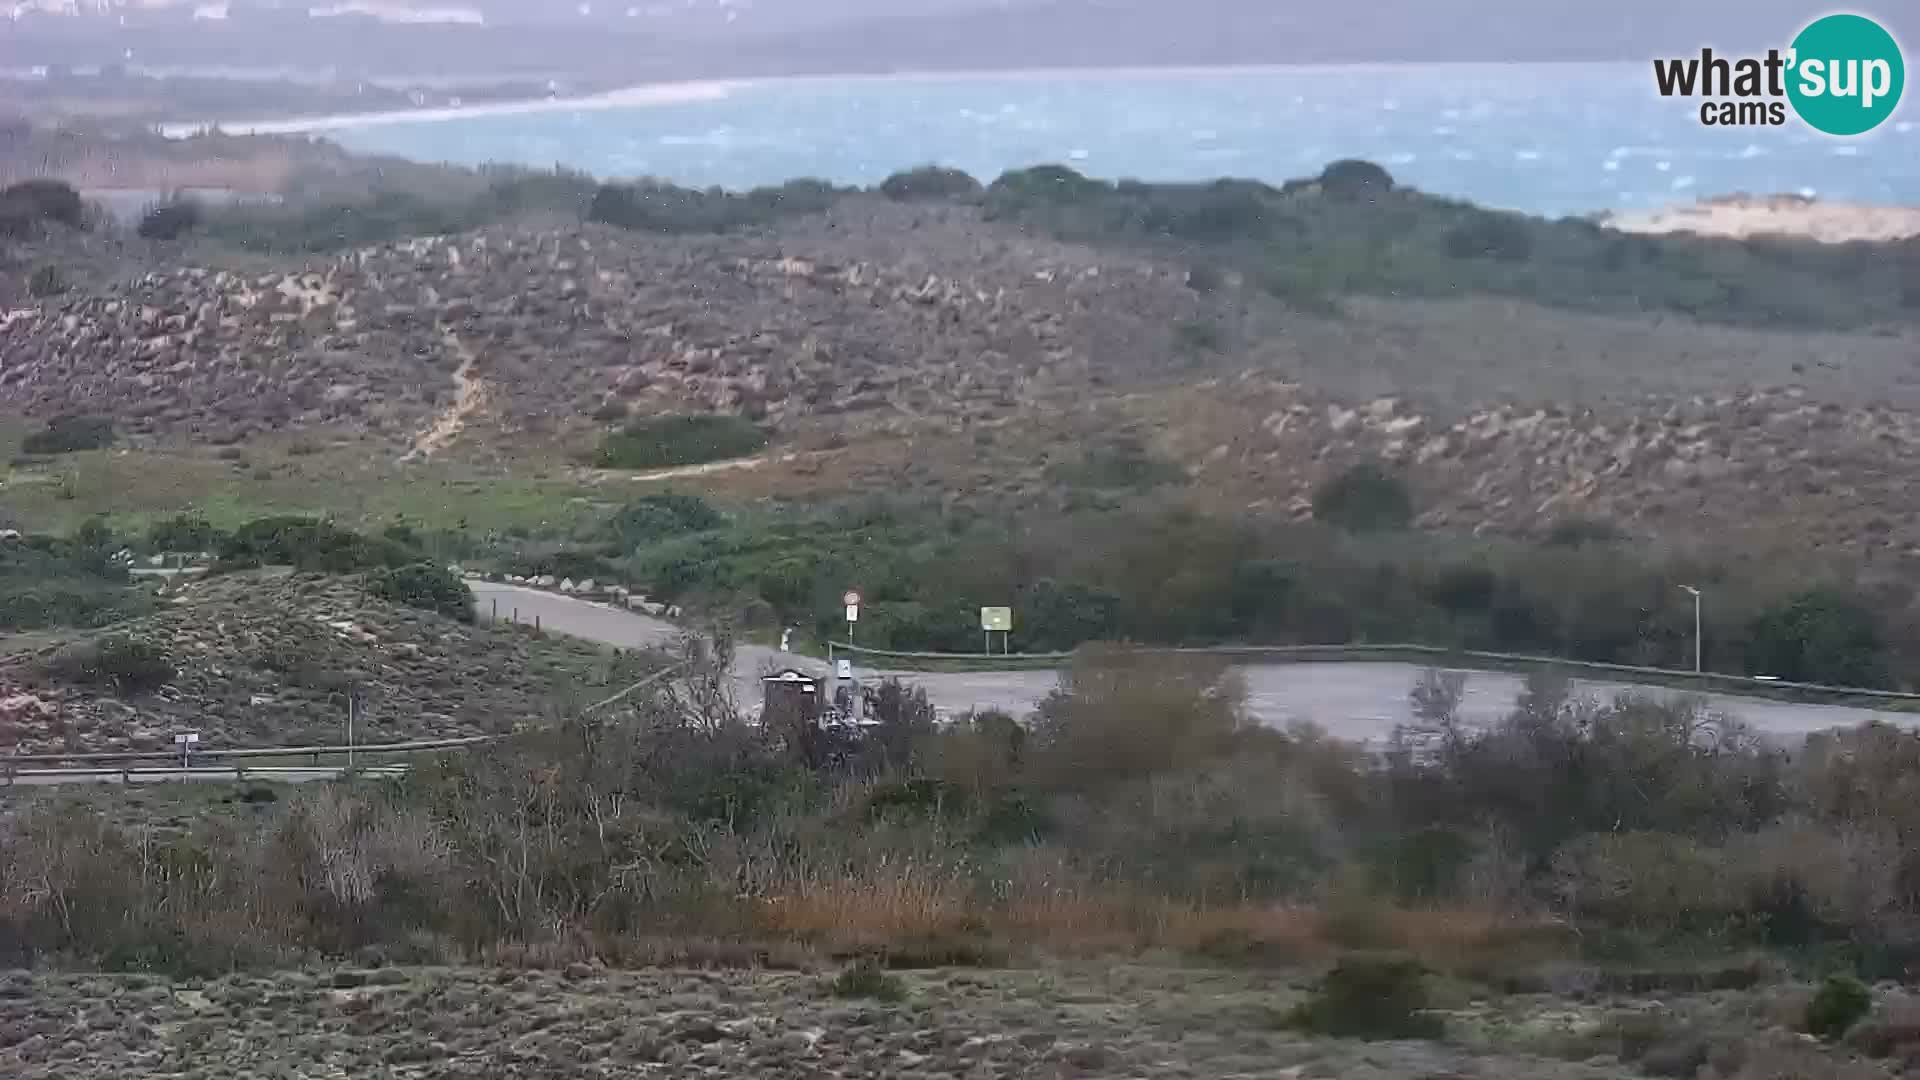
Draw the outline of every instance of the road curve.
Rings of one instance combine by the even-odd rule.
[[[1346,740],[1380,739],[1412,718],[1407,693],[1422,671],[1418,665],[1384,662],[1306,662],[1280,664],[1260,663],[1243,666],[1249,713],[1259,722],[1277,727],[1308,721]],[[604,605],[517,586],[472,581],[478,614],[532,623],[537,616],[543,628],[611,645],[638,648],[665,644],[683,631],[670,622]],[[955,713],[989,707],[1024,716],[1057,683],[1054,671],[935,673],[860,670],[861,677],[894,675],[925,690],[937,709]],[[1877,719],[1905,725],[1916,720],[1909,714],[1849,706],[1806,704],[1710,693],[1708,704],[1771,735],[1793,737]],[[1468,722],[1488,723],[1508,713],[1524,682],[1520,675],[1502,672],[1470,671],[1460,714]],[[735,664],[736,691],[743,704],[759,701],[758,679],[764,672],[786,666],[825,675],[825,662],[760,646],[741,646]],[[1579,692],[1605,695],[1630,689],[1671,696],[1672,689],[1579,679],[1574,685]]]

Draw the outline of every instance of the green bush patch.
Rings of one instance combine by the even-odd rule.
[[[1396,956],[1355,955],[1342,958],[1308,997],[1289,1017],[1289,1025],[1306,1032],[1344,1038],[1375,1039],[1433,1039],[1442,1033],[1442,1022],[1425,1012],[1428,1006],[1423,967],[1415,960]]]
[[[898,1002],[906,997],[906,986],[899,977],[888,972],[877,959],[863,958],[841,972],[832,982],[832,991],[835,996],[843,998],[863,998],[886,1002]]]
[[[66,415],[51,420],[43,430],[28,434],[20,446],[23,453],[43,456],[106,448],[115,441],[115,428],[112,418],[81,415]]]
[[[698,464],[751,455],[766,447],[768,437],[759,427],[740,417],[716,415],[669,415],[638,421],[604,437],[594,462],[602,468],[645,470]]]
[[[376,570],[367,578],[367,590],[370,595],[390,602],[427,610],[461,621],[471,622],[474,618],[473,595],[467,585],[443,566],[428,561],[399,567]]]
[[[1872,1006],[1872,997],[1868,988],[1857,979],[1846,975],[1836,975],[1828,977],[1806,1007],[1804,1025],[1807,1032],[1829,1042],[1837,1040],[1868,1014]]]

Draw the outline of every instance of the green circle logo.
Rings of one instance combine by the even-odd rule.
[[[1898,45],[1892,35],[1873,20],[1854,14],[1832,14],[1812,22],[1793,39],[1787,93],[1796,113],[1814,129],[1835,136],[1857,136],[1878,126],[1895,111],[1904,87],[1904,62]]]

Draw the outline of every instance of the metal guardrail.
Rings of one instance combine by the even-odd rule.
[[[77,783],[138,784],[217,781],[242,782],[249,780],[290,783],[319,780],[338,780],[350,774],[366,778],[395,778],[405,775],[410,769],[405,763],[362,767],[320,767],[248,766],[169,768],[66,768],[0,771],[0,789],[13,787],[54,786]]]
[[[1499,665],[1544,668],[1619,677],[1687,682],[1736,691],[1788,690],[1802,693],[1899,701],[1920,702],[1920,693],[1817,684],[1720,673],[1682,670],[1408,644],[1357,645],[1141,647],[1141,652],[1177,655],[1209,655],[1277,663],[1308,662],[1420,661],[1466,665],[1474,661]],[[1075,656],[1073,652],[992,654],[920,652],[876,649],[834,641],[833,651],[890,659],[983,665],[1001,664],[1031,666],[1067,663]]]
[[[399,743],[251,748],[219,750],[195,750],[189,761],[211,761],[286,757],[355,756],[372,754],[411,754],[465,748],[497,741],[506,736],[491,735],[433,740],[419,740]],[[153,750],[0,756],[0,771],[6,771],[17,765],[43,765],[155,761],[178,762],[181,758],[179,751]]]

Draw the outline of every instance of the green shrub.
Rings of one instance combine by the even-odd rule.
[[[146,539],[147,546],[154,551],[163,552],[190,553],[217,550],[227,535],[202,517],[191,514],[180,514],[173,517],[155,522],[149,528]]]
[[[1121,433],[1087,448],[1079,461],[1052,465],[1047,468],[1047,479],[1062,486],[1097,489],[1126,489],[1143,490],[1185,479],[1185,473],[1178,465],[1157,456],[1138,437],[1128,433]]]
[[[901,1001],[906,997],[906,986],[899,977],[888,972],[878,960],[873,958],[862,958],[839,973],[832,983],[832,992],[836,997],[871,999],[889,1003]]]
[[[1423,966],[1410,958],[1388,955],[1355,954],[1342,958],[1289,1017],[1290,1026],[1306,1032],[1343,1038],[1376,1039],[1434,1039],[1442,1034],[1442,1022],[1429,1014]]]
[[[293,516],[280,516],[251,520],[223,539],[218,550],[221,567],[231,569],[265,565],[285,565],[309,572],[348,573],[380,567],[398,567],[421,561],[424,553],[389,540],[368,538],[324,520]]]
[[[1479,212],[1466,221],[1448,230],[1443,239],[1444,251],[1454,259],[1483,258],[1507,262],[1526,262],[1534,251],[1532,232],[1526,220],[1518,215]]]
[[[1806,1007],[1803,1026],[1808,1033],[1829,1042],[1836,1041],[1872,1010],[1872,996],[1868,988],[1857,979],[1846,975],[1834,975],[1827,978]]]
[[[1182,351],[1192,353],[1214,353],[1223,350],[1226,343],[1225,334],[1216,323],[1197,320],[1185,320],[1175,325],[1173,335],[1174,345]]]
[[[718,529],[726,523],[726,519],[700,497],[669,492],[643,496],[626,504],[609,520],[607,529],[626,548],[653,543],[670,537]]]
[[[783,218],[825,211],[850,191],[816,180],[799,178],[777,187],[763,187],[739,194],[714,188],[703,191],[651,181],[628,185],[601,185],[588,205],[589,219],[629,229],[666,233],[722,232],[737,228],[774,222]]]
[[[1372,162],[1356,159],[1343,159],[1331,163],[1323,169],[1318,181],[1323,192],[1338,199],[1371,201],[1393,190],[1394,180],[1386,169]]]
[[[75,188],[64,181],[40,178],[19,182],[0,190],[0,216],[26,221],[42,220],[55,222],[73,228],[82,228],[85,224],[85,211],[83,201]]]
[[[59,267],[49,264],[37,268],[28,279],[28,295],[37,298],[48,298],[66,293],[71,286]]]
[[[962,170],[929,165],[890,175],[880,184],[880,191],[889,198],[901,201],[942,199],[961,200],[976,198],[985,191],[978,180]]]
[[[604,437],[595,460],[599,467],[621,469],[652,469],[698,464],[750,455],[766,447],[767,435],[753,423],[738,417],[715,415],[670,415],[639,421]]]
[[[465,622],[474,620],[473,597],[468,586],[445,567],[432,562],[421,562],[404,566],[377,570],[368,576],[366,588],[370,595],[387,601],[430,611]]]
[[[1206,294],[1216,292],[1224,286],[1224,275],[1215,265],[1203,263],[1196,263],[1189,267],[1185,279],[1187,286],[1197,293]]]
[[[160,647],[150,642],[122,635],[109,635],[96,641],[75,643],[58,651],[48,660],[48,670],[51,675],[69,682],[110,686],[118,694],[134,694],[150,692],[170,682],[175,677],[175,669]]]
[[[1411,524],[1413,517],[1411,496],[1404,482],[1375,463],[1363,463],[1349,468],[1321,485],[1313,494],[1312,503],[1315,519],[1355,532],[1402,529]]]
[[[175,240],[198,227],[203,219],[203,212],[198,202],[183,199],[170,201],[154,207],[145,213],[136,227],[137,234],[143,238],[166,241]]]
[[[1887,686],[1886,647],[1873,613],[1858,599],[1839,589],[1822,587],[1805,591],[1785,603],[1761,613],[1748,628],[1747,670],[1792,681],[1875,688]]]
[[[1035,202],[1046,203],[1076,202],[1101,195],[1113,189],[1105,183],[1091,179],[1068,167],[1049,164],[1005,172],[988,187],[988,196],[994,205],[1003,208],[1011,208]]]
[[[112,418],[80,415],[66,415],[51,420],[43,430],[31,433],[23,440],[21,449],[24,453],[36,455],[52,455],[105,448],[113,444],[116,435]]]

